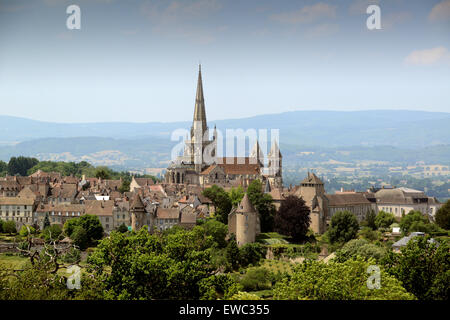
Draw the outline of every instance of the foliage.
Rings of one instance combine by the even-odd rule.
[[[46,172],[57,172],[64,176],[68,176],[72,175],[74,176],[81,177],[85,173],[86,173],[88,169],[94,168],[92,165],[85,161],[82,161],[78,163],[72,162],[65,162],[61,161],[57,162],[51,161],[41,161],[28,170],[28,175],[32,174],[39,170]]]
[[[100,166],[95,170],[95,177],[104,180],[111,179],[112,177],[112,170],[106,167]]]
[[[354,214],[348,211],[339,211],[333,215],[327,235],[331,243],[343,243],[355,238],[357,234],[359,227],[358,221]]]
[[[0,221],[0,233],[3,233],[4,232],[3,229],[4,222],[1,218]]]
[[[211,200],[215,208],[215,216],[217,220],[223,223],[228,223],[228,215],[232,208],[232,203],[229,194],[222,188],[216,185],[214,185],[205,189],[202,194]]]
[[[228,274],[220,274],[218,275],[213,275],[207,278],[202,279],[199,283],[200,297],[201,300],[210,300],[227,299],[238,293],[242,289],[242,285],[236,282],[232,276]]]
[[[346,261],[350,259],[355,259],[358,255],[366,260],[372,258],[378,262],[382,260],[387,253],[386,249],[382,248],[370,243],[364,239],[353,239],[348,242],[340,249],[336,251],[336,261],[341,262]]]
[[[150,234],[145,230],[124,234],[115,231],[111,232],[110,237],[101,240],[96,250],[88,258],[88,271],[93,273],[99,284],[101,285],[107,299],[199,299],[201,295],[199,286],[201,280],[212,275],[213,270],[208,249],[213,243],[212,237],[206,235],[202,228],[195,228],[190,231],[180,229],[175,233],[170,234],[165,237]]]
[[[280,207],[278,211],[275,216],[275,228],[278,233],[289,236],[295,241],[299,241],[305,238],[311,221],[310,214],[310,209],[305,204],[304,200],[296,196],[290,195],[282,202]]]
[[[26,237],[27,236],[30,234],[34,234],[36,231],[32,226],[28,226],[28,229],[26,225],[23,225],[20,230],[19,233],[22,237]]]
[[[410,240],[406,246],[401,249],[401,254],[390,252],[383,261],[383,263],[387,271],[401,281],[406,289],[415,295],[420,300],[449,300],[450,276],[450,257],[449,246],[447,242],[440,242],[439,245],[429,242],[429,237],[415,237]]]
[[[209,219],[200,226],[205,230],[205,231],[207,235],[212,236],[214,240],[217,244],[219,248],[223,248],[226,247],[227,243],[225,239],[228,232],[228,226],[223,223],[215,219]]]
[[[104,231],[100,221],[98,217],[94,215],[84,215],[78,218],[69,219],[64,225],[64,230],[65,234],[71,238],[82,249],[86,249],[87,247],[95,245],[103,236]],[[75,233],[76,229],[78,231]],[[84,231],[80,230],[83,229]]]
[[[241,185],[236,188],[233,187],[229,192],[228,192],[230,200],[231,200],[232,206],[237,207],[243,198],[245,193]]]
[[[407,233],[415,231],[426,232],[427,230],[428,219],[419,211],[417,211],[411,210],[408,214],[403,217],[402,218],[400,222],[400,227],[402,231],[402,232]]]
[[[380,279],[381,285],[380,289],[369,289],[367,285],[367,281],[370,275],[367,272],[369,266],[375,264],[374,260],[370,259],[366,261],[358,259],[356,260],[348,260],[342,263],[336,262],[332,260],[327,263],[312,260],[308,260],[294,268],[294,272],[289,276],[285,276],[281,281],[277,282],[273,291],[274,295],[274,299],[289,300],[379,300],[408,300],[415,299],[413,295],[409,293],[401,286],[401,282],[381,269]]]
[[[8,174],[11,175],[18,175],[25,176],[27,175],[27,171],[34,166],[40,162],[35,158],[33,158],[20,156],[18,157],[11,157],[8,164]]]
[[[51,225],[48,212],[47,212],[44,219],[43,225],[43,229],[45,229]]]
[[[117,229],[118,232],[122,233],[126,233],[128,230],[128,228],[123,222]]]
[[[270,289],[271,287],[271,279],[269,270],[263,267],[251,267],[253,268],[248,268],[243,276],[240,280],[240,284],[244,287],[244,290],[249,291],[254,291]]]
[[[436,224],[437,224],[442,228],[448,230],[450,229],[450,200],[446,200],[448,201],[436,212],[435,217]]]
[[[260,216],[261,232],[269,232],[273,231],[274,227],[274,218],[276,213],[276,209],[273,204],[273,200],[270,194],[266,194],[262,192],[262,185],[261,181],[257,179],[252,181],[248,187],[247,192],[249,199],[252,204],[257,210]]]
[[[371,229],[373,228],[368,227],[364,227],[360,230],[359,234],[365,239],[372,241],[378,240],[381,236],[381,233],[378,231]]]
[[[80,262],[81,258],[81,255],[80,250],[79,250],[75,248],[71,248],[68,252],[61,256],[61,260],[64,262],[68,263],[72,263],[72,264]]]
[[[119,188],[119,192],[123,193],[128,192],[130,192],[130,185],[131,181],[127,180],[123,180],[121,186]]]
[[[375,219],[375,224],[377,228],[388,228],[392,225],[391,224],[395,222],[395,218],[393,214],[387,212],[381,211],[380,210]]]
[[[43,230],[42,234],[45,240],[47,241],[54,240],[58,240],[63,238],[62,235],[62,229],[60,225],[56,224],[53,224]]]
[[[4,233],[13,234],[17,233],[16,226],[15,222],[13,220],[9,220],[4,222],[3,223],[3,231]]]
[[[373,209],[370,209],[366,214],[365,218],[362,222],[361,224],[364,226],[371,228],[372,230],[376,230],[377,228],[376,221],[376,217],[377,215]]]
[[[263,300],[258,295],[246,292],[243,292],[239,291],[239,292],[232,296],[229,300]]]
[[[237,269],[240,265],[240,259],[241,261],[240,255],[240,251],[237,245],[236,241],[234,237],[232,237],[229,241],[226,250],[225,255],[226,253],[226,258],[233,270],[237,270]]]
[[[257,243],[248,243],[244,245],[239,249],[240,263],[241,267],[245,267],[251,264],[253,265],[257,264],[260,260],[264,258],[266,250],[261,244]]]

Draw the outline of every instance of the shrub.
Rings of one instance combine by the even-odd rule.
[[[265,256],[266,250],[261,244],[257,243],[249,243],[242,246],[239,250],[239,254],[240,258],[241,266],[245,267],[251,264],[255,265],[256,264]]]
[[[395,218],[393,214],[382,211],[380,211],[375,218],[375,224],[377,228],[389,228],[391,224],[395,222]]]
[[[240,281],[241,285],[243,286],[245,291],[252,291],[265,290],[271,288],[271,275],[268,269],[261,267],[254,267],[252,268],[248,268],[243,276]]]
[[[328,238],[331,243],[341,242],[342,243],[346,242],[356,237],[357,233],[359,229],[359,225],[357,219],[355,215],[348,211],[339,211],[332,217],[330,227],[327,233]]]
[[[36,232],[34,228],[32,226],[28,226],[28,229],[26,225],[23,225],[19,233],[22,237],[25,237],[29,235],[29,232],[31,233],[30,234],[34,234]],[[31,230],[29,231],[27,230]]]

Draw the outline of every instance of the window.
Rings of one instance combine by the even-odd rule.
[[[109,218],[107,216],[106,221],[107,222],[109,222]]]
[[[106,229],[109,229],[109,224],[106,224]]]

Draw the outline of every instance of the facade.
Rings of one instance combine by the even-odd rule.
[[[365,219],[367,213],[372,210],[376,211],[375,206],[365,197],[363,193],[355,192],[347,192],[349,193],[326,194],[328,201],[328,219],[330,219],[336,212],[341,211],[348,211],[354,214],[357,218],[359,222]]]
[[[423,191],[416,190],[408,188],[401,187],[399,188],[394,188],[390,189],[384,188],[375,192],[374,196],[376,203],[377,211],[383,211],[391,213],[400,218],[405,214],[412,210],[419,211],[433,219],[437,211],[442,205],[436,198],[427,196]]]
[[[29,198],[13,197],[0,197],[0,219],[7,221],[16,221],[16,227],[19,231],[22,225],[26,224],[30,225],[33,224],[33,215],[35,204],[34,199]]]
[[[62,227],[66,221],[70,219],[79,217],[85,214],[85,206],[80,204],[56,204],[58,205],[50,204],[42,204],[44,203],[38,205],[34,214],[34,221],[39,228],[43,231],[44,225],[44,220],[46,216],[48,216],[50,224],[58,224]]]
[[[246,187],[252,181],[256,179],[263,181],[267,180],[275,187],[282,187],[281,153],[277,144],[273,142],[270,152],[268,154],[268,168],[264,168],[264,156],[257,141],[249,157],[219,157],[217,150],[218,139],[216,127],[215,127],[211,138],[207,124],[201,70],[201,68],[199,68],[193,123],[191,128],[190,137],[186,137],[184,150],[182,155],[178,156],[167,169],[165,176],[165,182],[171,184],[188,184],[200,185],[205,187],[215,184],[225,186],[236,186],[240,185]]]

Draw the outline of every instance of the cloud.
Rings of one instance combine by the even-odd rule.
[[[399,12],[395,13],[392,13],[388,14],[381,18],[381,24],[383,29],[391,29],[395,26],[408,21],[412,19],[412,14],[409,12]]]
[[[349,13],[352,15],[357,15],[366,14],[367,7],[370,5],[379,5],[380,0],[356,0],[352,2],[352,3],[349,7]]]
[[[292,12],[288,12],[270,15],[269,18],[274,21],[289,24],[306,24],[321,20],[328,18],[332,18],[336,17],[336,7],[325,3],[320,2],[314,5],[306,6],[299,10]]]
[[[435,48],[430,49],[418,50],[412,52],[405,58],[404,62],[409,65],[433,65],[442,62],[450,62],[450,54],[448,50],[444,47],[440,46]]]
[[[428,17],[430,21],[437,21],[450,20],[450,0],[444,0],[433,7]]]
[[[339,30],[339,25],[335,24],[320,24],[318,25],[313,27],[307,30],[306,29],[305,35],[309,38],[314,38],[330,36],[338,32]]]

